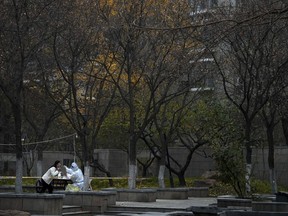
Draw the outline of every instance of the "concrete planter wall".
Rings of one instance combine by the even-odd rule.
[[[31,194],[27,193],[27,194],[4,193],[0,193],[0,209],[3,210],[7,210],[11,209],[15,210],[24,211],[28,212],[32,214],[45,215],[62,215],[63,200],[64,196],[65,195],[57,194]]]
[[[251,207],[252,203],[252,201],[251,199],[247,199],[237,198],[235,196],[231,196],[227,195],[229,196],[221,196],[217,197],[217,206],[220,207],[226,208],[229,207]]]
[[[189,188],[158,188],[157,191],[157,199],[188,199],[188,194]]]
[[[146,202],[155,202],[157,198],[158,199],[175,199],[179,200],[183,199],[188,199],[188,197],[207,197],[209,194],[209,188],[207,187],[199,187],[193,188],[159,188],[147,189],[149,188],[141,189],[125,189],[107,188],[102,190],[105,191],[115,191],[117,192],[117,196],[116,200],[119,201],[125,201]]]
[[[107,205],[115,205],[116,203],[116,192],[110,191],[76,191],[78,192],[70,191],[61,191],[57,192],[57,193],[66,195],[65,196],[63,202],[64,205],[74,205],[81,206],[83,210],[88,211],[90,211],[94,213],[102,213],[107,210]]]
[[[283,192],[279,191],[280,192],[276,193],[276,202],[288,202],[288,193],[287,192]]]
[[[119,201],[123,201],[140,202],[155,202],[156,200],[156,192],[158,192],[154,189],[120,189],[111,188],[107,188],[102,190],[103,191],[114,191],[117,193],[116,200]]]
[[[252,202],[252,211],[258,211],[281,212],[287,212],[287,216],[288,214],[288,202]]]
[[[209,195],[209,187],[190,187],[192,188],[188,188],[188,197],[208,197]]]
[[[253,211],[234,210],[231,210],[229,211],[218,213],[218,216],[287,216],[287,213],[279,212],[265,212],[261,211],[257,212]]]
[[[10,185],[12,186],[8,185],[2,185],[4,186],[0,186],[0,193],[13,192],[15,192],[15,186]]]

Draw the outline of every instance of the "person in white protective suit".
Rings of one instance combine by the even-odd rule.
[[[64,166],[66,170],[67,174],[67,177],[71,179],[73,183],[73,185],[78,187],[81,190],[83,190],[84,186],[84,177],[82,171],[74,161],[71,165],[71,168],[69,168],[66,166]]]

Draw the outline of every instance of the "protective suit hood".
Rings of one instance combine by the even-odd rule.
[[[74,171],[78,170],[78,166],[74,161],[71,165],[71,169]]]

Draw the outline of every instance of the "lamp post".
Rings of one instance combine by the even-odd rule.
[[[26,137],[27,139],[27,134],[25,133],[23,133],[21,137],[21,142],[22,146],[24,144]]]
[[[74,163],[76,160],[76,140],[78,137],[77,133],[75,133],[73,137],[73,159]]]

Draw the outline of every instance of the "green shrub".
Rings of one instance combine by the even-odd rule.
[[[109,184],[109,180],[105,178],[93,178],[92,182],[91,180],[91,185],[94,191],[95,190],[100,190],[104,188],[108,188],[112,186]],[[111,187],[120,188],[126,188],[128,184],[127,178],[114,178],[113,180],[112,178],[113,186]]]
[[[25,185],[35,185],[38,178],[32,177],[26,177],[22,179],[22,184]],[[15,178],[1,178],[0,176],[0,185],[15,185]]]
[[[0,179],[0,185],[15,185],[15,179],[7,179],[3,178],[5,179],[1,178]]]
[[[235,191],[231,185],[231,184],[226,183],[219,181],[218,181],[213,185],[214,186],[209,188],[209,196],[216,197],[220,195],[235,195],[236,197],[237,193],[236,195]]]
[[[263,194],[267,193],[267,194],[271,193],[271,186],[270,182],[266,181],[264,181],[257,179],[251,179],[251,189],[252,193],[258,193]],[[283,186],[279,185],[278,186],[278,191],[287,191],[288,189],[288,187]]]
[[[255,193],[271,193],[271,187],[270,183],[266,181],[262,181],[257,179],[251,179],[251,190],[252,194]]]
[[[151,178],[147,178],[137,179],[136,182],[136,188],[157,188],[158,186],[158,179],[157,177],[153,177]],[[110,187],[108,179],[104,178],[93,178],[92,182],[91,180],[91,185],[94,190],[99,190],[104,188],[108,188]],[[126,178],[113,178],[113,187],[118,188],[127,188],[128,186],[128,179]],[[201,179],[199,178],[188,178],[187,177],[186,182],[187,187],[191,187],[194,186],[195,181]],[[174,178],[173,180],[174,184],[174,187],[178,187],[179,183],[178,178]],[[170,182],[169,178],[164,179],[166,187],[170,187]]]

